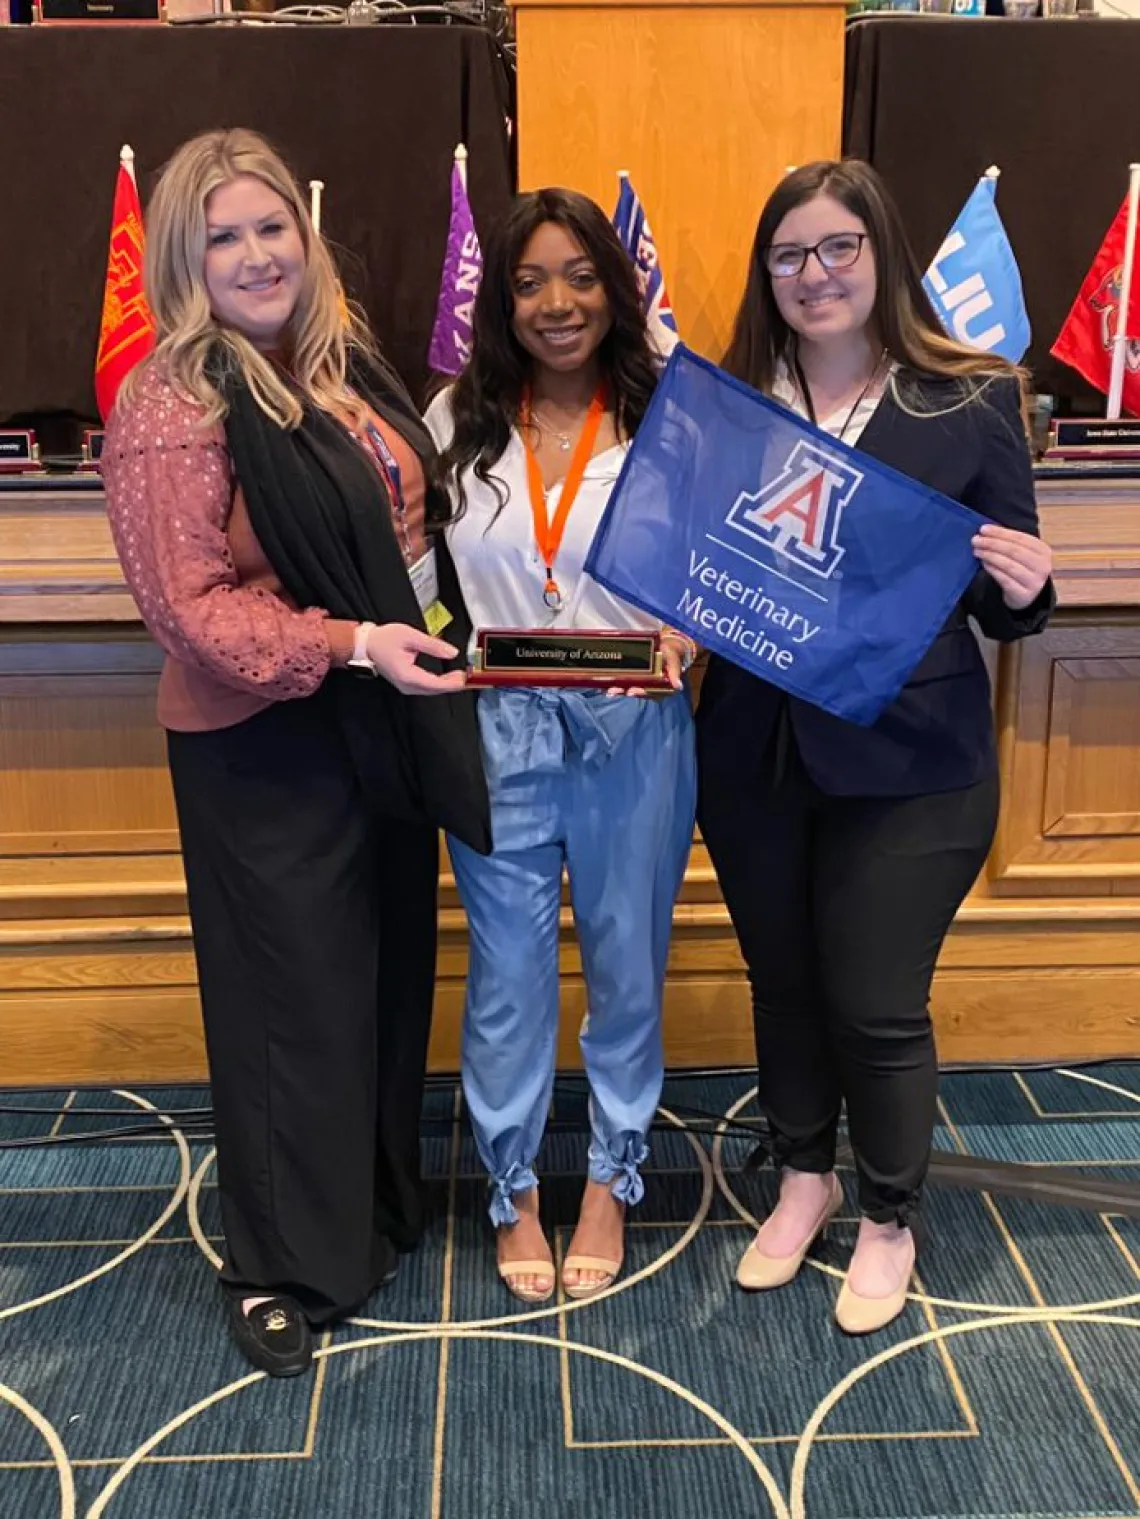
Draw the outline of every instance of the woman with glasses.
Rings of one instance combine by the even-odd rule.
[[[724,365],[730,372],[847,444],[975,509],[988,520],[973,541],[979,572],[910,680],[873,726],[857,728],[714,656],[710,662],[698,715],[700,822],[747,964],[753,996],[760,1108],[768,1123],[770,1156],[781,1172],[778,1202],[740,1262],[737,1281],[748,1289],[774,1288],[790,1281],[843,1199],[834,1168],[840,1107],[845,1101],[862,1220],[835,1319],[849,1334],[878,1330],[902,1311],[915,1258],[919,1205],[935,1116],[937,1066],[927,998],[945,932],[988,854],[999,808],[996,750],[987,673],[968,618],[988,637],[1009,642],[1042,629],[1053,606],[1050,551],[1040,540],[1022,408],[1021,372],[1003,359],[953,342],[939,328],[894,204],[872,168],[855,161],[812,163],[785,176],[760,215],[746,289]]]

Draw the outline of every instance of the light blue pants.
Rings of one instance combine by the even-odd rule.
[[[590,1086],[589,1176],[613,1184],[614,1197],[635,1205],[645,1192],[639,1169],[648,1155],[646,1139],[663,1083],[661,1005],[673,910],[688,858],[694,825],[695,769],[693,726],[687,693],[652,700],[590,692],[517,689],[482,691],[478,710],[492,803],[493,854],[484,858],[452,838],[449,851],[469,923],[470,949],[462,1054],[463,1087],[479,1152],[491,1176],[490,1217],[496,1226],[518,1220],[512,1195],[538,1184],[534,1168],[553,1088],[559,1006],[558,940],[562,871],[566,867],[589,1002],[579,1041]]]

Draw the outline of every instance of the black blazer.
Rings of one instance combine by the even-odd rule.
[[[717,655],[712,656],[703,685],[697,719],[701,761],[708,779],[728,765],[739,776],[741,766],[759,771],[784,704],[803,764],[820,790],[831,795],[904,796],[964,788],[996,772],[996,749],[988,675],[968,617],[991,639],[1011,641],[1042,630],[1056,601],[1051,581],[1032,605],[1019,613],[1007,608],[997,582],[981,569],[899,696],[870,728],[854,725],[799,699],[787,697],[775,687]],[[858,449],[1005,526],[1037,535],[1038,522],[1030,458],[1021,418],[1017,380],[1004,378],[989,383],[979,397],[962,406],[963,390],[959,382],[901,380],[902,406],[889,389],[858,440]]]

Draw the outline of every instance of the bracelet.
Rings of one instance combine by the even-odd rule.
[[[684,645],[684,651],[682,657],[682,673],[687,672],[692,666],[699,654],[699,648],[695,641],[688,635],[678,630],[670,628],[663,628],[660,637],[673,639]]]

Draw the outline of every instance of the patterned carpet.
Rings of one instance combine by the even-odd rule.
[[[733,1267],[772,1191],[773,1176],[742,1171],[746,1135],[717,1136],[709,1119],[751,1116],[748,1079],[675,1077],[668,1082],[644,1203],[629,1231],[627,1275],[601,1300],[525,1310],[498,1283],[473,1148],[453,1089],[434,1089],[425,1108],[424,1147],[434,1209],[428,1241],[363,1318],[324,1341],[316,1376],[280,1384],[251,1373],[227,1337],[208,1264],[219,1234],[209,1139],[181,1112],[165,1136],[14,1149],[11,1140],[116,1127],[105,1107],[146,1124],[148,1104],[170,1113],[207,1104],[205,1091],[0,1094],[0,1129],[0,1513],[4,1519],[484,1519],[1015,1519],[1111,1519],[1140,1512],[1140,1221],[933,1186],[927,1211],[933,1238],[904,1318],[872,1341],[847,1341],[829,1319],[855,1226],[848,1209],[796,1284],[774,1295],[746,1296],[733,1287]],[[1140,1065],[1083,1070],[945,1077],[938,1147],[1140,1181]],[[563,1252],[576,1211],[585,1144],[580,1083],[561,1086],[544,1160],[544,1213]]]

